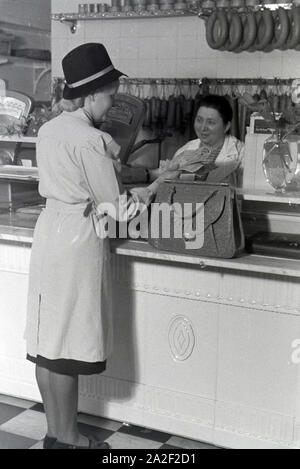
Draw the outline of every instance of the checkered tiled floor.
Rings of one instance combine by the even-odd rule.
[[[109,442],[113,449],[170,449],[175,448],[198,449],[218,449],[217,447],[204,443],[175,436],[165,433],[136,426],[124,424],[113,420],[109,420],[80,413],[78,418],[82,433],[95,434],[101,439]],[[0,449],[42,449],[42,440],[45,434],[46,425],[46,421],[42,405],[8,396],[0,395]]]

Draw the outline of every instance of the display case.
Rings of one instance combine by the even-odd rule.
[[[9,211],[14,211],[23,206],[41,204],[43,200],[38,192],[38,170],[35,163],[36,163],[35,149],[36,137],[30,137],[14,135],[10,136],[0,136],[0,157],[2,154],[2,159],[6,156],[5,164],[0,165],[0,210]]]

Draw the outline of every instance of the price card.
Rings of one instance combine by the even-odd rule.
[[[0,115],[3,115],[15,118],[16,119],[20,119],[22,116],[25,110],[25,103],[15,98],[10,97],[6,97],[0,96]]]

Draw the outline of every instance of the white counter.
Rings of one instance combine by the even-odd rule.
[[[113,279],[115,286],[115,348],[105,373],[101,376],[80,377],[80,410],[87,412],[233,448],[300,448],[300,367],[292,358],[292,343],[300,337],[300,261],[249,255],[230,260],[192,257],[156,251],[143,242],[124,241],[112,243],[113,259]],[[25,344],[22,338],[26,312],[26,300],[32,226],[17,226],[17,219],[4,220],[0,215],[2,238],[0,245],[0,277],[2,287],[0,291],[1,318],[0,347],[0,392],[34,400],[39,398],[34,376],[34,366],[25,360]]]

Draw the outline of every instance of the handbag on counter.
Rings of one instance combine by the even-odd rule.
[[[165,180],[159,187],[154,202],[151,207],[148,243],[158,249],[191,255],[222,258],[231,258],[240,254],[244,248],[244,233],[235,189],[228,184],[222,183],[210,183],[195,181]]]

